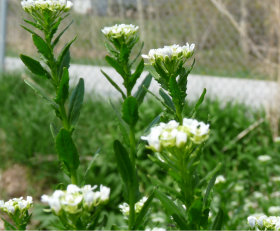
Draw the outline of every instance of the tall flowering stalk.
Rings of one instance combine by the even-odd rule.
[[[138,110],[145,96],[146,92],[143,87],[144,86],[148,88],[151,81],[151,75],[147,76],[135,94],[131,95],[136,83],[142,73],[144,68],[144,60],[142,59],[138,60],[142,50],[143,44],[137,56],[133,60],[131,57],[131,53],[136,44],[139,42],[138,32],[139,28],[138,26],[122,24],[103,28],[102,31],[106,39],[106,47],[109,53],[105,58],[109,65],[113,67],[123,80],[123,87],[119,86],[108,74],[101,70],[104,76],[121,95],[123,100],[122,105],[122,116],[118,111],[117,113],[123,133],[124,146],[119,140],[115,140],[114,145],[114,149],[119,171],[123,180],[125,192],[126,203],[121,206],[122,212],[126,214],[128,225],[128,229],[139,229],[144,228],[143,220],[147,212],[148,208],[153,196],[150,197],[143,205],[140,210],[137,206],[137,202],[140,198],[136,164],[137,152],[137,143],[135,135],[135,128],[139,119]]]
[[[187,43],[185,46],[173,45],[162,48],[150,50],[149,55],[142,55],[142,57],[148,60],[146,66],[155,79],[161,86],[159,93],[162,99],[159,98],[151,92],[165,107],[166,111],[173,120],[166,123],[161,122],[159,125],[152,127],[150,133],[146,136],[141,137],[148,142],[148,148],[152,150],[156,155],[149,157],[167,172],[177,184],[179,190],[159,184],[160,190],[156,190],[156,197],[161,201],[167,212],[174,220],[178,228],[184,230],[189,229],[196,230],[209,228],[208,221],[210,201],[209,197],[210,191],[215,182],[216,174],[220,167],[220,165],[206,176],[202,178],[198,175],[197,170],[200,163],[200,158],[201,152],[204,142],[208,139],[210,130],[209,125],[198,121],[192,118],[195,114],[204,97],[206,90],[203,92],[194,109],[190,114],[190,118],[184,118],[184,108],[186,104],[186,94],[188,76],[194,65],[194,61],[190,67],[186,66],[187,61],[193,56],[195,45]],[[211,228],[216,229],[220,228],[220,217],[218,217]],[[204,193],[204,186],[209,179],[209,183]]]
[[[76,38],[67,43],[57,56],[54,51],[60,39],[67,29],[70,27],[71,23],[58,33],[59,26],[64,19],[68,17],[68,13],[72,6],[72,2],[68,0],[22,0],[21,4],[24,10],[33,20],[24,20],[30,27],[22,25],[25,30],[31,33],[33,42],[37,50],[41,57],[41,62],[35,59],[25,55],[20,55],[21,59],[26,66],[36,77],[38,81],[45,79],[49,81],[53,87],[53,91],[50,96],[40,87],[31,80],[24,80],[38,94],[49,103],[54,110],[61,123],[60,125],[51,124],[51,131],[54,138],[59,159],[63,166],[64,172],[71,178],[71,182],[77,184],[77,169],[79,165],[79,156],[75,145],[72,139],[72,135],[78,119],[83,102],[84,92],[84,81],[81,79],[69,97],[69,70],[70,62],[70,48]]]

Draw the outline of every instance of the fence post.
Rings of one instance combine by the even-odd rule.
[[[6,31],[6,22],[7,4],[7,0],[1,0],[0,3],[0,72],[4,72],[4,68],[5,64],[4,65],[5,59],[5,55]]]

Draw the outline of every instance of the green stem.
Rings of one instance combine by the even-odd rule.
[[[178,121],[180,124],[181,126],[183,123],[183,118],[182,113],[179,107],[177,105],[176,108],[176,115],[178,119]]]
[[[134,174],[136,174],[136,167],[135,163],[136,155],[136,145],[135,134],[135,130],[133,126],[130,126],[129,132],[130,148],[130,158],[132,166],[132,167],[135,171],[134,170]],[[128,193],[129,195],[129,209],[130,207],[129,214],[129,230],[131,230],[133,228],[135,220],[135,194],[134,187],[133,187],[131,188],[130,188]]]
[[[69,123],[68,118],[66,112],[65,106],[62,104],[60,106],[60,112],[63,125],[63,126],[66,130],[70,132],[71,130],[71,125]]]
[[[132,230],[134,225],[135,217],[135,198],[134,191],[132,190],[130,190],[129,195],[129,230]]]
[[[135,131],[134,127],[131,126],[129,130],[129,134],[130,146],[130,159],[132,163],[132,166],[135,167],[136,150],[136,146]]]
[[[71,183],[75,185],[77,185],[78,181],[77,180],[77,172],[75,171],[71,173]]]

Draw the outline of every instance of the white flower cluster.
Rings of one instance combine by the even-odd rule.
[[[180,148],[185,146],[188,140],[190,140],[196,144],[200,144],[206,140],[209,136],[210,128],[209,130],[209,125],[198,121],[194,119],[190,119],[184,118],[183,121],[183,125],[179,125],[174,119],[167,123],[160,123],[159,126],[152,127],[149,136],[142,136],[141,139],[147,141],[149,145],[148,147],[154,151],[159,152],[164,148],[172,147],[176,147]]]
[[[27,196],[26,200],[23,199],[23,197],[10,199],[9,201],[5,202],[2,200],[0,200],[0,210],[1,210],[6,213],[10,214],[14,214],[15,212],[19,210],[20,212],[21,213],[25,211],[26,211],[33,206],[33,200],[31,196]]]
[[[225,177],[223,175],[219,175],[216,177],[215,184],[225,183],[226,181]]]
[[[269,214],[276,215],[278,215],[280,212],[280,206],[272,206],[268,208],[268,210]]]
[[[260,214],[262,215],[253,215],[248,217],[247,220],[249,225],[251,229],[264,230],[280,230],[280,217],[278,216],[271,216],[267,217],[267,216]]]
[[[261,162],[267,162],[271,160],[271,156],[267,155],[260,155],[259,157],[258,155],[258,160]]]
[[[135,204],[135,213],[139,213],[143,207],[148,198],[147,197],[143,197],[141,200],[136,203]],[[122,203],[124,204],[119,205],[120,210],[126,219],[127,217],[128,219],[130,209],[128,204],[126,203]]]
[[[101,30],[104,35],[110,40],[118,39],[120,38],[124,39],[124,42],[127,42],[134,38],[139,29],[139,27],[131,24],[129,25],[125,24],[121,24],[119,25],[117,24],[111,27],[105,27]]]
[[[170,61],[173,60],[177,60],[179,61],[184,60],[184,62],[193,55],[195,46],[195,44],[188,45],[190,44],[188,43],[185,44],[187,45],[182,46],[174,44],[174,45],[169,46],[165,46],[162,48],[155,49],[151,49],[148,54],[149,55],[142,55],[143,58],[149,60],[150,64],[154,64],[157,60],[163,61],[167,59]]]
[[[106,203],[109,199],[110,192],[110,188],[106,187],[102,185],[100,187],[100,191],[93,191],[99,186],[94,186],[86,185],[80,189],[77,185],[70,184],[65,191],[60,190],[56,190],[51,196],[43,195],[41,198],[42,202],[47,203],[55,214],[59,214],[63,209],[66,213],[75,214],[79,212],[83,209],[90,211],[95,207],[101,204]]]
[[[70,10],[72,8],[73,4],[71,1],[67,0],[22,0],[21,3],[22,7],[26,12],[30,13],[33,11],[42,11],[48,9],[46,10],[55,11],[61,11],[66,12]]]
[[[166,231],[166,229],[165,228],[161,228],[155,227],[151,229],[151,228],[148,227],[144,230],[147,231]]]

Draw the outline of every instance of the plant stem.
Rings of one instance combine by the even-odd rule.
[[[71,173],[71,183],[77,185],[77,175],[76,171],[72,172]]]
[[[129,132],[130,148],[130,157],[132,164],[132,166],[136,167],[135,166],[136,150],[136,144],[135,135],[135,131],[134,127],[130,126]]]
[[[71,130],[71,126],[70,126],[66,112],[65,106],[62,104],[60,106],[60,112],[62,120],[63,125],[66,130],[69,131]]]
[[[136,174],[136,166],[135,162],[136,154],[136,147],[135,134],[135,130],[133,126],[130,126],[129,132],[130,148],[130,158],[132,166],[135,171],[134,170],[134,174]],[[129,194],[129,209],[130,207],[129,214],[129,229],[131,230],[133,227],[135,219],[135,194],[134,187],[133,185],[131,189],[130,187],[128,194]]]
[[[183,120],[182,113],[179,107],[177,105],[176,108],[176,115],[178,119],[178,121],[180,124],[181,126],[183,124]]]
[[[130,190],[129,193],[129,230],[132,230],[134,224],[135,218],[135,199],[134,190]]]

